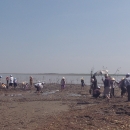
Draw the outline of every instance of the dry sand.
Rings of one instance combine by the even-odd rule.
[[[103,130],[130,130],[130,104],[127,100],[127,95],[123,98],[120,97],[120,90],[121,89],[117,88],[115,93],[116,97],[111,99],[109,103],[105,99],[101,98],[95,99],[88,93],[89,87],[85,86],[85,87],[82,91],[80,85],[67,85],[64,91],[60,92],[60,85],[56,84],[46,84],[43,90],[43,92],[38,95],[35,92],[35,87],[31,90],[27,90],[25,91],[19,88],[15,90],[11,89],[7,91],[3,90],[0,91],[0,126],[1,130],[98,130],[96,129]]]

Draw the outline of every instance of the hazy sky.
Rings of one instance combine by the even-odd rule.
[[[95,71],[102,69],[103,67],[107,67],[110,73],[114,73],[121,66],[120,73],[125,73],[130,72],[130,58],[129,60],[130,52],[130,0],[0,0],[0,51],[1,55],[0,60],[0,72],[7,72],[40,73],[89,73],[93,66]]]

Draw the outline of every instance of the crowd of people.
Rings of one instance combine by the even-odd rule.
[[[115,86],[116,86],[120,87],[121,91],[121,97],[123,97],[127,92],[128,96],[128,101],[130,101],[130,74],[128,73],[125,78],[123,78],[118,82],[112,77],[107,74],[103,75],[105,76],[104,80],[102,77],[103,86],[104,85],[103,97],[105,98],[109,101],[112,97],[115,97]],[[101,92],[100,86],[98,86],[97,79],[95,74],[94,73],[91,77],[91,83],[89,93],[92,94],[93,97],[98,98],[100,96]],[[31,88],[34,86],[36,88],[36,92],[39,93],[40,91],[42,92],[43,87],[45,83],[43,82],[38,81],[38,82],[34,84],[33,82],[33,78],[31,75],[29,79],[29,84],[24,82],[23,81],[22,86],[25,90],[28,86]],[[5,89],[8,89],[14,87],[15,90],[18,84],[17,83],[17,79],[15,78],[11,75],[8,77],[7,75],[6,80],[6,84],[2,83],[1,83],[1,87]],[[65,78],[64,76],[61,80],[60,84],[61,86],[61,91],[63,91],[65,87],[66,83]],[[85,85],[84,79],[82,76],[81,81],[81,89],[83,89]],[[0,76],[0,82],[1,82],[2,76]]]
[[[112,97],[115,97],[115,87],[118,86],[121,90],[121,97],[123,97],[127,92],[128,97],[128,101],[130,101],[130,73],[129,73],[125,75],[127,76],[126,77],[121,79],[118,83],[115,79],[115,78],[112,77],[107,74],[103,75],[105,76],[105,79],[102,78],[102,81],[104,86],[103,97],[107,99],[108,102]],[[100,88],[97,83],[97,80],[95,75],[94,75],[92,76],[91,77],[91,82],[90,89],[89,91],[91,95],[92,93],[92,96],[96,98],[100,96],[101,92]]]

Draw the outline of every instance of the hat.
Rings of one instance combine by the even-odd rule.
[[[112,81],[115,81],[115,78],[111,78]]]
[[[127,73],[126,76],[129,77],[130,75],[130,73]]]
[[[93,77],[91,80],[94,81]]]
[[[100,89],[100,86],[98,86],[96,87]]]
[[[125,78],[124,77],[120,80],[124,80]]]
[[[62,79],[65,79],[65,77],[62,77]]]
[[[1,79],[3,77],[1,76],[0,76]]]
[[[83,78],[84,77],[80,78],[83,79]]]

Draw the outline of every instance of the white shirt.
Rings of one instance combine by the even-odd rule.
[[[14,79],[13,77],[10,77],[10,83],[13,83]]]
[[[43,87],[42,83],[36,83],[35,86],[39,86],[37,87],[43,88]]]

